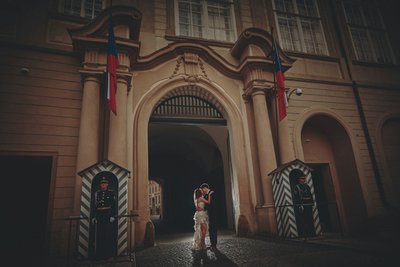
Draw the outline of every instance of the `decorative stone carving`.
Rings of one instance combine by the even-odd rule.
[[[169,77],[170,79],[178,75],[179,70],[182,62],[183,61],[183,57],[182,56],[177,58],[177,62],[174,70],[170,77]]]
[[[210,80],[206,72],[205,68],[204,63],[200,57],[196,54],[192,53],[184,53],[184,55],[179,57],[177,60],[177,62],[174,70],[170,77],[169,76],[170,79],[178,75],[179,75],[182,63],[184,63],[183,66],[183,71],[182,75],[184,75],[184,80],[190,84],[194,84],[200,80],[202,78],[206,78],[204,79]]]

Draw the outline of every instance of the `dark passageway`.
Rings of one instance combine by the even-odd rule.
[[[3,233],[1,238],[4,255],[13,259],[18,257],[21,262],[28,261],[35,264],[41,264],[47,251],[47,231],[49,199],[52,165],[53,158],[49,156],[2,155],[0,157],[0,166],[3,176],[3,185],[4,199],[3,214],[1,226]]]
[[[193,200],[193,190],[205,181],[218,193],[218,199],[215,203],[221,210],[221,215],[219,218],[219,228],[226,228],[227,224],[225,192],[223,164],[220,151],[211,137],[205,131],[198,127],[191,125],[185,125],[161,123],[150,123],[149,128],[149,178],[156,181],[162,186],[162,202],[163,215],[160,221],[154,221],[156,234],[165,233],[189,232],[193,231],[193,215],[195,211]]]

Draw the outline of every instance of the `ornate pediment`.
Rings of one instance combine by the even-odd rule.
[[[104,10],[92,21],[89,24],[76,28],[67,29],[71,37],[74,49],[82,58],[88,49],[97,49],[104,52],[107,48],[108,32],[108,25],[111,14],[114,28],[116,43],[118,47],[118,52],[125,53],[131,57],[131,59],[135,59],[138,55],[140,45],[139,42],[140,25],[142,16],[140,11],[132,7],[124,6],[113,6]]]
[[[272,35],[268,32],[262,29],[256,28],[248,28],[242,32],[238,39],[234,45],[231,50],[231,54],[235,57],[241,61],[241,65],[247,65],[252,62],[262,62],[266,65],[271,65],[268,69],[272,68],[272,55],[273,39]],[[287,55],[283,50],[279,48],[280,53],[279,53],[283,69],[284,72],[291,67],[295,60]]]

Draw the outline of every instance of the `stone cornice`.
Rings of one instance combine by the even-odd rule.
[[[101,83],[105,82],[104,81],[105,68],[82,68],[78,70],[81,75],[83,80],[92,79],[92,80]],[[117,70],[117,81],[120,82],[126,83],[128,86],[128,92],[130,89],[133,76],[133,75],[130,71]]]
[[[92,69],[82,68],[78,70],[78,71],[81,75],[83,79],[91,78],[95,78],[98,82],[101,82],[102,80],[102,76],[104,73],[104,71],[100,69]]]
[[[68,29],[68,31],[71,37],[74,50],[79,56],[83,60],[85,52],[89,49],[97,49],[106,54],[108,38],[108,22],[111,14],[112,15],[114,27],[125,26],[125,32],[126,38],[116,36],[115,40],[117,47],[119,53],[125,53],[131,58],[131,62],[135,62],[140,50],[139,35],[142,14],[134,8],[126,6],[113,6],[104,10],[92,21],[88,24],[78,28]]]
[[[256,65],[265,70],[271,72],[273,71],[273,61],[269,58],[264,57],[250,56],[246,57],[243,61],[237,64],[233,64],[229,62],[219,54],[207,46],[199,44],[181,42],[169,43],[166,47],[165,47],[149,55],[139,58],[137,62],[132,67],[133,70],[139,70],[139,71],[151,69],[165,62],[182,56],[186,53],[196,54],[205,62],[209,64],[228,77],[236,79],[242,79],[244,74],[250,69],[253,69]],[[285,65],[288,69],[290,66],[286,64]]]
[[[68,29],[69,34],[72,36],[103,36],[107,37],[108,29],[108,22],[110,15],[112,15],[113,21],[113,26],[125,25],[129,27],[129,40],[138,41],[139,37],[140,27],[142,15],[140,11],[132,7],[126,6],[113,6],[104,10],[92,21],[86,25],[76,28]]]
[[[131,72],[117,71],[117,83],[119,83],[121,82],[126,84],[127,85],[128,93],[131,89],[131,87],[133,75]]]
[[[233,60],[229,61],[215,50],[205,43],[196,43],[184,40],[173,42],[149,55],[139,57],[135,63],[131,64],[132,69],[139,71],[148,70],[156,67],[165,62],[179,58],[188,53],[197,55],[201,60],[210,65],[224,75],[231,78],[241,80],[246,80],[245,83],[250,82],[249,77],[253,77],[252,71],[261,71],[271,73],[273,72],[273,62],[271,54],[272,50],[272,36],[267,32],[261,29],[253,28],[249,28],[242,33],[237,41],[230,50]],[[289,69],[295,60],[291,58],[281,51],[281,62],[284,70]],[[251,54],[249,46],[263,53]]]
[[[146,70],[151,69],[165,62],[173,59],[178,58],[186,54],[196,54],[203,61],[209,64],[225,75],[231,78],[237,79],[241,79],[241,76],[239,66],[233,64],[229,62],[225,59],[219,54],[209,47],[205,45],[185,42],[175,42],[169,44],[165,47],[149,55],[139,58],[138,61],[131,67],[135,70]]]
[[[238,39],[234,45],[231,50],[231,54],[235,57],[239,59],[246,59],[250,57],[246,49],[248,47],[251,45],[258,47],[263,53],[263,58],[268,59],[272,62],[272,48],[273,38],[271,34],[266,31],[262,29],[256,28],[248,28],[242,32]],[[279,53],[283,69],[284,72],[291,67],[295,60],[287,55],[279,46]]]
[[[270,82],[263,80],[254,80],[248,84],[246,88],[243,89],[244,93],[242,95],[243,99],[247,101],[250,101],[253,95],[257,93],[260,93],[265,94],[270,91],[273,90],[274,86],[272,82]]]
[[[272,82],[273,62],[271,57],[272,45],[272,38],[269,33],[261,29],[254,28],[250,28],[245,30],[231,49],[226,48],[226,52],[230,52],[232,56],[228,58],[221,53],[205,43],[195,43],[188,41],[181,41],[173,42],[149,55],[143,56],[139,56],[140,43],[136,40],[123,38],[116,38],[117,45],[119,53],[128,55],[123,65],[126,67],[123,71],[143,71],[155,68],[168,61],[175,60],[179,63],[181,58],[188,59],[188,55],[197,59],[197,66],[201,68],[202,74],[208,79],[203,63],[208,64],[224,75],[230,78],[243,81],[246,88],[251,84],[257,83],[256,80],[262,80],[267,83]],[[107,12],[103,12],[95,21],[85,26],[78,29],[70,30],[71,37],[76,51],[87,54],[87,57],[94,60],[86,62],[87,66],[98,63],[97,57],[93,51],[97,50],[100,53],[104,53],[107,46],[107,40],[106,29],[108,17]],[[135,9],[131,9],[130,13],[118,7],[113,7],[108,11],[112,12],[114,21],[119,21],[119,25],[124,25],[130,28],[129,33],[133,26],[124,24],[129,19],[133,24],[140,25],[140,15],[135,13]],[[283,68],[286,70],[290,68],[294,60],[282,52],[280,53]],[[177,70],[171,76],[178,75]],[[195,74],[187,73],[191,78]],[[185,60],[185,67],[189,66]]]

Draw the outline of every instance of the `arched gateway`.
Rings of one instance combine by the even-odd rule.
[[[193,217],[194,209],[192,191],[206,181],[217,194],[217,201],[212,204],[219,210],[218,222],[219,228],[233,227],[232,208],[232,199],[230,162],[228,132],[226,128],[226,120],[214,105],[197,96],[185,95],[180,95],[172,96],[159,104],[152,114],[149,124],[149,178],[158,180],[161,184],[164,194],[161,200],[163,216],[161,219],[152,221],[155,225],[156,234],[164,232],[180,232],[193,231]],[[149,187],[149,194],[153,193]]]
[[[148,181],[155,177],[150,177],[153,173],[156,177],[161,174],[152,169],[148,160],[152,155],[151,147],[157,141],[148,139],[160,134],[165,138],[171,140],[171,135],[175,141],[183,136],[188,140],[193,133],[197,138],[192,149],[187,147],[186,156],[192,151],[192,155],[201,156],[208,163],[212,162],[204,157],[207,152],[204,148],[199,153],[200,137],[212,147],[216,148],[217,154],[217,161],[220,160],[223,166],[217,170],[217,176],[223,175],[225,177],[214,177],[215,185],[220,189],[225,192],[223,209],[225,209],[227,218],[226,225],[238,227],[237,222],[240,215],[248,219],[251,213],[249,201],[249,184],[244,155],[244,135],[242,117],[239,110],[231,98],[217,85],[201,79],[195,84],[188,85],[184,79],[178,77],[173,79],[165,81],[149,90],[136,109],[134,119],[134,158],[135,182],[136,208],[140,214],[141,222],[136,233],[136,241],[140,243],[146,231],[146,225],[149,221],[148,202]],[[200,182],[203,177],[191,171],[191,183],[184,186],[186,192],[173,191],[173,194],[187,194],[187,205],[192,206],[191,198],[193,186]],[[185,212],[190,221],[192,217],[184,207],[181,212]],[[153,163],[158,164],[153,157]],[[183,224],[184,229],[189,224]],[[175,175],[182,175],[175,171]],[[184,151],[181,145],[180,152]],[[170,202],[174,197],[169,197]],[[207,173],[212,176],[216,174]],[[167,150],[172,148],[167,146]],[[164,145],[168,144],[167,140]]]

